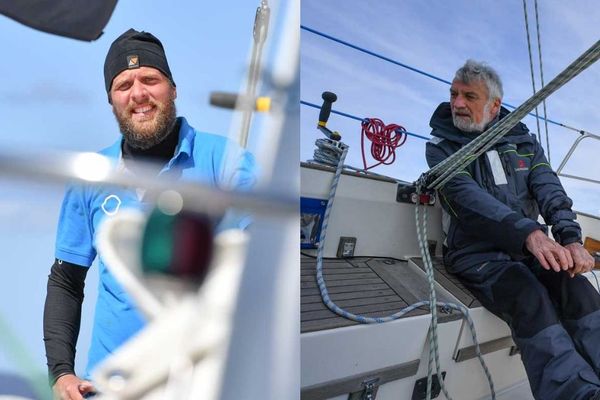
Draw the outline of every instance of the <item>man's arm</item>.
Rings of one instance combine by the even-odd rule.
[[[74,370],[75,348],[79,332],[81,315],[81,307],[84,296],[84,283],[88,268],[56,259],[52,267],[48,281],[43,323],[45,347],[51,384],[56,395],[61,399],[80,399],[82,394],[92,390],[92,385],[88,382],[83,381],[76,377]]]
[[[579,224],[575,221],[576,215],[572,210],[572,201],[567,195],[558,177],[549,164],[539,143],[535,140],[535,146],[534,155],[532,160],[527,183],[530,191],[539,206],[540,212],[547,224],[552,226],[552,233],[555,240],[563,246],[576,242],[581,242],[581,230]]]
[[[440,190],[443,205],[450,214],[457,219],[459,224],[474,235],[485,235],[485,239],[493,243],[495,247],[504,251],[513,256],[522,256],[524,252],[525,239],[534,231],[542,228],[537,222],[525,217],[498,200],[481,187],[470,175],[469,171],[463,170],[452,179]],[[430,167],[434,166],[449,156],[441,147],[434,143],[428,142],[426,148],[426,158]]]

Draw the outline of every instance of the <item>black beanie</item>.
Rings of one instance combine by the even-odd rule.
[[[124,70],[138,68],[142,66],[152,67],[161,71],[171,82],[175,86],[162,44],[159,39],[150,33],[146,32],[139,32],[133,29],[129,29],[115,40],[112,44],[105,59],[104,70],[105,84],[107,93],[109,93],[111,88],[113,79]]]

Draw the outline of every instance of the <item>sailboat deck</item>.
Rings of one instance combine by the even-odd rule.
[[[414,303],[428,298],[428,290],[427,283],[423,276],[408,266],[408,262],[396,259],[375,257],[357,257],[346,259],[324,259],[323,264],[324,277],[330,297],[338,306],[352,313],[372,317],[388,316]],[[358,323],[339,316],[328,309],[323,303],[315,278],[316,259],[302,254],[301,261],[301,333],[310,332],[358,324]],[[403,318],[429,313],[427,307],[421,307],[406,314]],[[454,314],[440,314],[440,322],[461,318]],[[442,295],[441,301],[451,301]]]

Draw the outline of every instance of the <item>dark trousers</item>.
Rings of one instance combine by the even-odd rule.
[[[515,342],[519,348],[534,397],[539,400],[586,400],[600,390],[600,317],[600,295],[584,276],[571,277],[565,272],[545,271],[536,261],[529,266],[521,262],[505,261],[491,261],[459,273],[458,277],[471,291],[484,307],[508,323]]]

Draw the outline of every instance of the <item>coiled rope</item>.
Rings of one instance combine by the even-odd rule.
[[[343,153],[344,148],[342,147],[343,143],[334,141],[333,140],[320,138],[316,140],[315,144],[316,148],[314,152],[313,159],[317,162],[332,166],[336,166],[339,162]]]
[[[361,123],[361,147],[364,170],[366,171],[380,165],[389,165],[393,164],[396,158],[395,150],[406,142],[407,136],[405,127],[395,124],[386,125],[383,121],[377,118],[365,118]],[[365,137],[371,141],[371,155],[378,163],[372,165],[367,167],[364,145]]]
[[[367,317],[351,313],[336,305],[331,299],[329,295],[323,273],[323,256],[329,218],[335,199],[335,195],[348,150],[348,146],[341,142],[322,139],[323,141],[329,142],[327,147],[338,149],[331,152],[339,155],[336,166],[336,171],[331,183],[328,201],[323,220],[317,252],[316,279],[324,304],[333,312],[345,318],[361,323],[382,323],[395,320],[420,307],[426,306],[430,308],[432,316],[432,322],[429,334],[429,351],[427,395],[427,400],[431,399],[432,376],[434,362],[440,385],[447,399],[452,400],[446,389],[441,373],[438,344],[437,327],[437,306],[447,310],[455,310],[460,312],[468,324],[475,347],[477,356],[487,377],[492,399],[495,400],[495,391],[491,375],[482,357],[473,322],[468,311],[464,306],[451,303],[437,303],[433,268],[428,248],[424,245],[427,241],[427,212],[423,212],[423,229],[419,228],[419,205],[416,206],[417,231],[420,250],[425,265],[430,294],[430,299],[415,303],[389,316],[383,317]],[[327,158],[328,163],[333,159]]]

